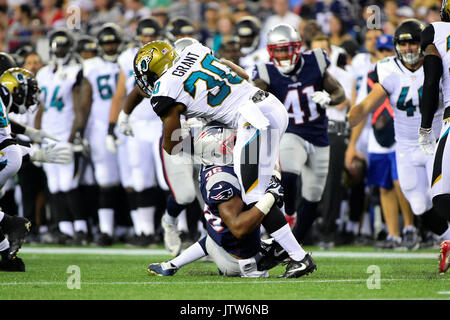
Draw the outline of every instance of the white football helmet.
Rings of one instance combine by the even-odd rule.
[[[267,38],[267,47],[271,60],[280,72],[286,74],[292,71],[300,58],[301,38],[296,29],[289,25],[285,24],[279,24],[271,29],[268,33]]]
[[[199,43],[199,41],[193,38],[187,37],[185,38],[181,38],[174,42],[174,47],[177,54],[180,55],[183,50],[187,47],[195,43]]]
[[[223,166],[228,165],[232,165],[233,161],[233,152],[236,136],[236,130],[234,129],[224,127],[220,124],[214,123],[206,124],[200,134],[194,139],[194,153],[196,157],[199,157],[202,163],[207,166],[214,165]]]

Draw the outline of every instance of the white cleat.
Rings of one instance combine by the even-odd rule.
[[[180,237],[180,233],[177,228],[177,224],[173,224],[167,223],[163,217],[161,221],[161,224],[163,228],[164,232],[164,242],[166,250],[168,250],[171,255],[175,257],[179,255],[181,251],[182,247],[182,242]]]

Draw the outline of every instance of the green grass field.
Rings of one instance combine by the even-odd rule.
[[[311,275],[297,279],[278,279],[285,267],[280,265],[270,271],[270,277],[266,279],[230,278],[219,276],[215,264],[199,261],[186,266],[172,277],[159,277],[150,275],[145,271],[149,263],[164,261],[170,258],[161,248],[151,249],[140,249],[116,247],[106,249],[93,247],[77,248],[72,247],[24,246],[19,256],[26,262],[26,273],[0,273],[0,300],[21,299],[49,299],[81,299],[85,300],[98,299],[181,300],[295,300],[312,299],[316,300],[379,299],[450,299],[450,273],[439,275],[437,271],[437,260],[438,250],[422,250],[411,252],[376,251],[368,247],[344,247],[329,251],[321,251],[313,247],[305,248],[312,252],[319,269]],[[80,289],[69,289],[76,274],[71,273],[69,266],[79,267]],[[372,270],[379,271],[379,289],[374,279],[378,274]]]

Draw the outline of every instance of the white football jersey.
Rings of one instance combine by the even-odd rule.
[[[119,67],[118,63],[109,62],[100,57],[97,57],[83,61],[83,71],[85,78],[87,78],[92,87],[92,104],[89,119],[91,121],[100,121],[105,123],[109,123],[109,116],[112,98],[115,92],[119,73]]]
[[[134,68],[133,66],[135,57],[140,48],[137,47],[130,47],[119,55],[118,62],[120,70],[124,75],[126,79],[126,91],[127,95],[132,91],[135,86]],[[148,100],[144,99],[133,111],[130,116],[130,121],[132,122],[135,120],[156,120],[160,121],[159,117],[152,111]]]
[[[41,99],[44,109],[41,126],[43,130],[52,134],[61,139],[61,141],[68,141],[75,116],[73,105],[73,100],[72,89],[77,82],[81,81],[82,71],[81,65],[75,63],[71,63],[58,68],[55,73],[53,65],[49,65],[42,68],[37,73],[36,78],[41,91]]]
[[[0,142],[4,141],[6,139],[11,138],[11,131],[10,120],[7,111],[10,107],[12,103],[12,97],[8,89],[2,85],[0,85]]]
[[[196,117],[203,118],[208,121],[217,121],[232,127],[237,127],[238,112],[237,110],[241,104],[245,102],[259,90],[238,76],[211,54],[211,50],[200,44],[192,44],[182,51],[181,54],[172,67],[167,70],[155,84],[151,102],[154,111],[161,117],[173,104],[183,104],[186,108],[183,114],[188,117]]]
[[[246,71],[250,78],[251,78],[252,73],[256,64],[269,62],[270,61],[270,57],[266,47],[255,50],[254,52],[253,52],[249,54],[244,57],[241,57],[239,61],[239,65]]]
[[[424,75],[423,66],[413,72],[406,68],[397,57],[390,57],[377,62],[375,71],[378,82],[382,85],[389,97],[390,103],[394,111],[394,122],[395,138],[398,143],[409,145],[416,146],[419,138],[419,129],[421,122],[421,116],[419,108],[419,102],[422,95]],[[443,109],[442,104],[435,115],[433,122],[433,130],[437,139],[440,132],[441,122]]]
[[[351,66],[351,70],[354,75],[356,82],[357,99],[356,103],[358,103],[364,99],[367,95],[367,74],[373,70],[375,65],[376,64],[371,62],[371,55],[368,53],[359,53],[352,59]]]
[[[444,103],[444,107],[450,107],[450,22],[434,22],[432,24],[435,32],[434,36],[433,43],[436,47],[441,57],[442,61],[443,68],[442,83],[442,88]]]

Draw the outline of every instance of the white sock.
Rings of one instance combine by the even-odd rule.
[[[6,250],[10,248],[9,241],[5,238],[4,240],[0,242],[0,251],[2,251]]]
[[[130,213],[130,214],[132,221],[134,229],[135,235],[139,235],[142,233],[142,229],[140,226],[139,219],[139,215],[137,210],[132,210]]]
[[[82,232],[87,234],[88,232],[87,221],[85,220],[75,220],[73,225],[74,227],[74,231],[77,232]]]
[[[188,232],[188,229],[186,213],[186,209],[184,209],[179,215],[177,221],[177,228],[179,231],[183,231]]]
[[[5,213],[0,211],[0,223],[3,219],[5,214],[3,214]]]
[[[300,261],[305,257],[306,253],[297,241],[290,228],[288,223],[281,228],[274,232],[269,235],[274,238],[281,246],[281,247],[285,249],[291,258],[296,261]]]
[[[100,233],[105,233],[112,237],[113,236],[114,226],[114,210],[110,208],[101,208],[98,210],[99,222]]]
[[[165,211],[164,218],[165,222],[169,223],[167,224],[173,224],[171,225],[177,224],[177,217],[173,217],[169,215],[167,211]]]
[[[443,234],[439,236],[441,240],[450,240],[450,226]]]
[[[70,221],[62,221],[58,223],[58,225],[60,232],[61,232],[72,237],[74,236],[74,232],[73,223]]]
[[[198,242],[196,242],[181,253],[180,255],[173,259],[169,261],[171,263],[178,268],[180,268],[185,265],[195,261],[205,256],[207,256],[206,255],[201,246]]]
[[[137,210],[139,215],[139,222],[142,228],[142,231],[145,236],[152,235],[155,233],[154,220],[155,207],[146,207],[142,208],[138,208]]]

